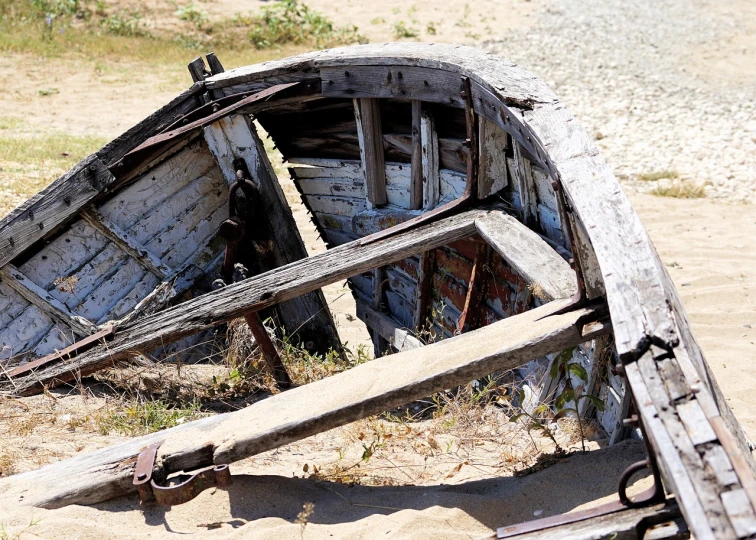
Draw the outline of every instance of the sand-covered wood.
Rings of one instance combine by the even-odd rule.
[[[533,286],[534,294],[544,300],[569,297],[577,292],[577,283],[575,273],[567,262],[535,233],[523,225],[516,219],[502,212],[492,212],[476,221],[476,227],[479,233],[507,263]]]

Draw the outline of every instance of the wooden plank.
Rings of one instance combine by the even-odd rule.
[[[197,57],[191,62],[187,65],[187,67],[194,83],[204,81],[206,74],[205,65],[202,57]]]
[[[508,185],[507,162],[506,154],[508,137],[506,132],[490,121],[482,117],[479,120],[479,143],[480,167],[477,198],[483,199],[499,191]]]
[[[421,109],[421,142],[423,181],[423,209],[428,210],[435,208],[439,203],[441,197],[440,192],[440,170],[439,147],[438,137],[435,128],[435,122],[431,111],[427,109]]]
[[[11,261],[31,245],[68,219],[103,190],[111,186],[115,178],[96,155],[90,155],[65,174],[24,203],[0,222],[0,267]]]
[[[425,345],[408,330],[400,327],[391,317],[368,306],[364,303],[359,301],[356,304],[356,312],[358,317],[368,326],[374,330],[384,339],[399,352],[415,349]]]
[[[84,219],[93,227],[109,239],[146,269],[162,279],[173,273],[172,269],[164,264],[155,256],[142,245],[134,239],[94,208],[91,207],[84,210],[80,215]]]
[[[307,252],[298,230],[291,210],[262,143],[254,126],[248,118],[240,115],[225,118],[205,128],[206,140],[227,181],[231,183],[236,177],[233,162],[236,158],[244,159],[252,179],[259,188],[266,217],[265,221],[274,247],[273,258],[277,266],[285,265],[307,257]],[[328,306],[322,293],[317,288],[304,295],[282,304],[277,307],[288,335],[306,344],[312,342],[315,351],[325,353],[330,349],[341,350],[341,344]]]
[[[385,163],[381,122],[381,113],[379,104],[376,99],[354,99],[354,106],[357,128],[359,144],[366,189],[366,197],[372,207],[383,205],[387,202],[386,196]]]
[[[493,211],[476,221],[476,227],[479,233],[513,269],[533,286],[535,295],[544,301],[570,297],[577,292],[576,275],[567,262],[561,257],[537,235],[514,218],[499,211]]]
[[[363,246],[356,241],[301,260],[193,299],[123,328],[106,349],[94,349],[65,364],[55,366],[31,379],[16,380],[13,390],[21,394],[33,393],[40,390],[39,382],[44,380],[64,382],[70,379],[72,371],[87,375],[120,360],[128,360],[138,351],[149,350],[194,334],[251,312],[261,310],[319,289],[324,286],[405,258],[416,253],[428,250],[471,235],[475,230],[474,220],[484,212],[472,210],[450,218]]]
[[[357,98],[361,99],[380,98],[391,98],[410,99],[453,104],[459,107],[463,106],[463,100],[458,96],[461,83],[459,76],[440,70],[397,66],[383,65],[381,66],[351,66],[347,69],[326,67],[321,70],[323,96],[330,97]],[[456,98],[449,95],[456,92]]]
[[[95,332],[97,328],[90,321],[71,312],[65,305],[29,279],[11,264],[6,264],[6,266],[0,269],[0,276],[5,283],[52,319],[58,321],[74,331],[78,335],[83,337]]]
[[[511,369],[532,358],[555,352],[593,338],[593,334],[582,334],[583,325],[597,315],[588,308],[561,314],[554,314],[569,304],[565,301],[558,301],[444,342],[377,359],[344,372],[260,401],[242,410],[203,419],[125,442],[118,445],[0,480],[0,491],[4,505],[20,504],[56,508],[71,504],[92,504],[134,491],[131,483],[136,455],[148,444],[162,442],[157,459],[167,473],[218,463],[230,463],[401,405],[502,369]],[[249,287],[250,280],[227,288]]]
[[[735,533],[739,538],[753,537],[756,533],[756,517],[747,494],[742,488],[722,493],[722,502],[728,517],[733,525]]]
[[[417,100],[412,100],[412,147],[411,170],[410,199],[409,208],[413,210],[419,209],[423,207],[423,171],[422,134],[422,103]]]
[[[518,143],[514,145],[513,171],[512,175],[516,180],[521,203],[521,219],[525,224],[530,225],[538,221],[538,216],[537,207],[538,201],[531,169],[530,161],[524,157],[522,149]]]

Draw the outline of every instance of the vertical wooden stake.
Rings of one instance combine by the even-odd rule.
[[[280,357],[276,348],[262,322],[257,312],[246,314],[245,319],[262,353],[267,365],[277,384],[281,390],[289,389],[293,386],[292,382]]]
[[[413,317],[413,330],[416,334],[425,323],[430,309],[432,280],[435,258],[435,250],[429,250],[420,254],[420,261],[418,273],[418,286],[416,290],[416,294],[415,311]]]
[[[387,204],[384,149],[379,101],[375,98],[361,98],[354,100],[354,106],[363,171],[365,178],[366,194],[368,202],[371,207]]]
[[[488,245],[484,242],[477,243],[475,257],[468,285],[468,289],[464,306],[457,323],[457,333],[462,333],[467,324],[471,329],[478,326],[480,312],[479,307],[482,300],[483,286],[485,267],[489,265],[491,255],[491,251]]]
[[[415,210],[423,208],[423,158],[421,128],[421,115],[422,107],[421,102],[417,100],[412,100],[412,145],[411,168],[410,199],[410,209]]]
[[[423,209],[428,210],[433,209],[438,205],[440,198],[440,174],[439,145],[433,116],[431,111],[421,107],[421,151],[423,186]]]

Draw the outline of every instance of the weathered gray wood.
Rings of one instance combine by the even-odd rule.
[[[477,197],[483,199],[507,186],[508,182],[506,150],[507,150],[507,133],[492,122],[484,118],[479,118],[479,153],[480,165]]]
[[[423,208],[427,210],[434,208],[438,205],[441,197],[440,192],[440,174],[439,143],[435,127],[435,122],[431,111],[426,109],[421,109],[421,144],[422,160],[423,182]]]
[[[356,312],[358,317],[369,327],[375,331],[384,339],[400,352],[422,347],[423,343],[418,339],[408,330],[400,327],[391,317],[372,308],[363,303],[358,301],[356,304]]]
[[[520,144],[515,144],[514,149],[514,157],[512,161],[512,176],[516,181],[521,203],[521,218],[523,222],[530,225],[538,221],[537,206],[537,197],[535,191],[535,187],[531,171],[530,163],[523,155]]]
[[[661,535],[656,532],[658,525],[665,525],[680,518],[680,511],[673,498],[665,502],[643,508],[622,510],[606,514],[590,517],[570,523],[536,530],[519,534],[503,534],[513,527],[503,527],[499,529],[499,535],[493,535],[489,539],[504,538],[511,540],[635,540],[652,538],[657,539],[688,538],[688,534],[683,522],[680,527],[674,526]],[[650,528],[653,536],[641,534]]]
[[[412,143],[411,166],[410,201],[409,208],[415,210],[422,208],[423,204],[423,168],[422,145],[422,123],[421,119],[422,111],[422,103],[417,100],[412,100]]]
[[[735,531],[724,510],[720,496],[727,488],[718,484],[717,479],[720,475],[707,473],[703,459],[716,443],[708,448],[695,446],[679,417],[676,410],[681,403],[672,402],[665,388],[662,377],[656,366],[656,360],[651,353],[647,353],[634,363],[625,366],[625,373],[633,391],[639,412],[646,428],[646,433],[659,458],[659,464],[664,474],[665,483],[675,495],[687,522],[697,538],[737,538]],[[721,466],[723,462],[719,461],[715,463]]]
[[[476,227],[479,233],[511,267],[533,286],[534,294],[542,300],[550,300],[569,297],[577,292],[576,275],[567,262],[561,257],[536,234],[514,218],[502,212],[493,211],[487,215],[476,220]]]
[[[84,219],[93,227],[109,239],[146,269],[162,279],[173,273],[172,269],[166,265],[158,258],[114,223],[109,220],[93,207],[82,210],[81,217]]]
[[[70,380],[74,372],[87,375],[118,361],[127,361],[140,351],[149,350],[199,332],[254,311],[258,311],[315,290],[329,284],[405,258],[416,253],[428,250],[469,236],[475,232],[474,220],[486,212],[479,210],[473,210],[364,246],[358,241],[352,242],[207,294],[156,314],[121,330],[106,348],[95,348],[66,363],[59,364],[22,380],[16,380],[12,386],[6,383],[4,388],[19,394],[31,394],[41,390],[40,381],[52,385]]]
[[[380,106],[376,99],[354,99],[354,107],[362,165],[364,175],[367,200],[372,207],[383,205],[387,202],[386,193],[385,164]]]
[[[96,155],[90,155],[65,174],[13,211],[0,222],[0,268],[12,260],[35,242],[50,232],[56,227],[67,220],[102,191],[112,185],[115,180],[113,176]]]
[[[55,508],[71,504],[91,504],[134,491],[131,483],[136,456],[146,445],[161,441],[157,462],[168,473],[212,464],[229,463],[392,408],[450,387],[456,386],[498,370],[513,368],[533,358],[558,351],[591,339],[596,335],[582,333],[583,326],[597,315],[588,308],[557,315],[553,314],[569,304],[565,301],[558,301],[444,342],[377,359],[347,371],[266,399],[239,411],[208,418],[128,441],[122,444],[0,480],[0,496],[3,505],[21,504]]]
[[[232,183],[236,177],[233,162],[237,157],[244,160],[254,182],[259,187],[274,249],[273,257],[277,265],[284,265],[307,257],[307,252],[298,230],[292,213],[263,145],[252,123],[246,117],[239,115],[225,118],[205,128],[205,138],[228,183]],[[314,289],[310,293],[277,306],[284,326],[290,338],[313,344],[313,350],[324,353],[329,349],[341,350],[341,344],[329,309],[322,292]]]
[[[12,288],[28,301],[54,320],[58,321],[70,329],[76,334],[82,337],[88,336],[96,331],[96,326],[88,320],[73,313],[62,303],[32,281],[11,264],[0,269],[0,276],[3,282]]]

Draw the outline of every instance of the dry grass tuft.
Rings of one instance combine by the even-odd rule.
[[[657,196],[679,198],[693,199],[698,198],[706,198],[706,193],[705,186],[702,184],[689,182],[676,182],[669,185],[659,186],[655,187],[650,193]]]
[[[639,180],[650,182],[653,181],[657,181],[663,179],[670,179],[670,180],[678,178],[679,176],[678,172],[673,170],[662,170],[658,171],[654,171],[638,175]]]

